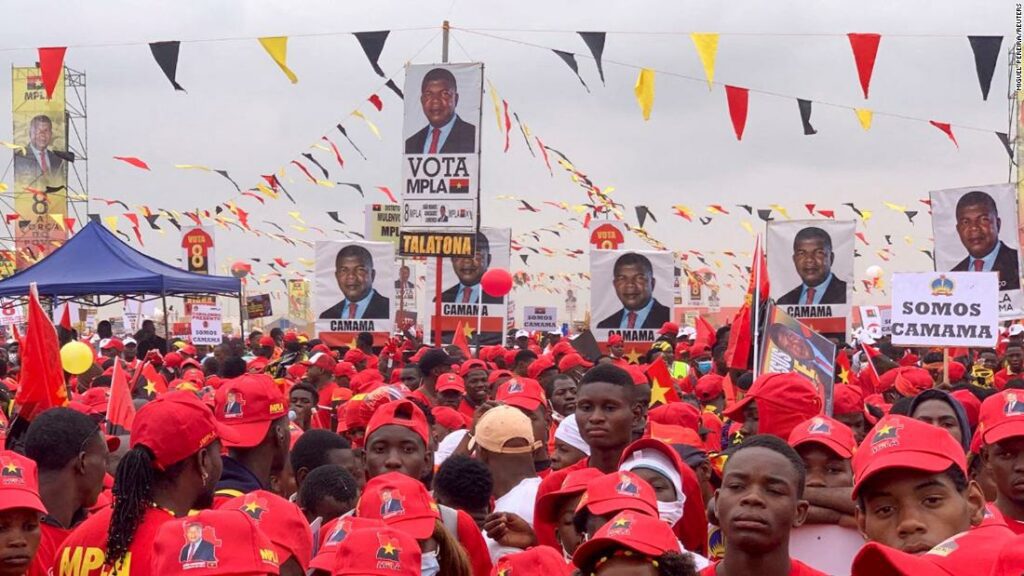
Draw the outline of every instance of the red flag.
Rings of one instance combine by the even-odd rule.
[[[65,405],[68,399],[60,357],[60,349],[56,331],[49,316],[42,308],[39,302],[36,284],[32,283],[30,288],[27,324],[27,332],[20,349],[21,369],[19,375],[19,388],[14,402],[21,407],[19,415],[27,420],[46,409]]]
[[[853,376],[849,357],[844,351],[838,350],[835,357],[836,377],[835,383],[850,384]]]
[[[742,140],[744,130],[747,117],[749,90],[744,88],[727,85],[725,87],[730,117],[731,118],[737,140]]]
[[[60,322],[60,327],[70,332],[73,328],[71,321],[70,312],[70,302],[66,302],[65,306]]]
[[[871,359],[882,354],[874,347],[866,344],[860,344],[867,358],[866,367],[861,369],[861,373],[867,375],[868,381],[871,385],[871,392],[864,390],[864,395],[870,395],[871,393],[880,392],[880,381],[879,376]]]
[[[758,290],[761,303],[767,299],[770,287],[770,283],[768,275],[766,258],[760,246],[760,237],[756,239],[755,250],[751,270],[751,274],[748,286],[746,302],[752,304],[755,293],[755,288],[759,282],[760,287]]]
[[[462,350],[466,358],[468,359],[473,357],[470,351],[464,330],[463,324],[460,320],[457,325],[455,331],[452,342],[452,344]]]
[[[696,334],[694,345],[696,346],[703,344],[709,351],[716,343],[716,337],[715,330],[711,324],[701,316],[697,316],[695,320]]]
[[[952,141],[957,148],[960,148],[951,127],[950,123],[938,122],[933,120],[928,122],[946,134],[948,138]]]
[[[63,63],[66,51],[66,47],[50,47],[48,48],[39,48],[38,51],[40,72],[48,100],[52,99],[53,93],[63,71]]]
[[[149,171],[150,169],[147,163],[140,159],[135,157],[117,156],[112,157],[135,167]]]
[[[649,405],[653,407],[658,404],[667,404],[680,401],[674,385],[675,383],[670,374],[667,365],[660,354],[655,361],[647,368],[646,373],[651,381],[651,397]]]
[[[123,435],[131,431],[135,414],[135,410],[127,379],[122,362],[119,358],[115,358],[111,382],[111,390],[107,410],[107,433]]]
[[[368,99],[368,100],[378,111],[382,111],[383,103],[380,97],[376,94],[372,94]]]
[[[869,87],[875,63],[878,48],[880,40],[880,34],[867,34],[849,33],[848,37],[852,48],[858,75],[864,98],[868,98]]]
[[[731,327],[728,346],[725,354],[725,358],[730,368],[745,370],[750,368],[750,349],[752,344],[751,329],[750,304],[745,303],[734,318]]]
[[[167,392],[167,384],[165,379],[150,362],[145,362],[139,371],[134,386],[135,390],[139,388],[140,380],[145,383],[140,388],[145,391],[148,399],[153,399],[159,394]]]

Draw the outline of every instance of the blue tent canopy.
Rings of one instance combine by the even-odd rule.
[[[40,295],[75,299],[88,296],[177,296],[191,294],[202,294],[236,296],[240,294],[240,280],[235,278],[191,273],[150,257],[130,247],[96,221],[89,223],[60,247],[34,265],[0,282],[0,297],[27,297],[30,284],[36,282]]]

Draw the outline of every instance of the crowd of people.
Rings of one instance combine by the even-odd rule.
[[[295,332],[254,332],[211,349],[157,337],[152,322],[130,338],[117,338],[103,322],[91,343],[96,357],[93,369],[67,379],[69,402],[25,417],[14,400],[21,382],[17,339],[0,352],[0,417],[6,449],[0,452],[0,575],[368,575],[514,576],[519,574],[668,576],[957,574],[986,576],[1024,573],[1024,328],[1011,325],[996,348],[947,351],[897,348],[878,334],[862,333],[838,352],[834,388],[828,396],[800,374],[754,374],[727,366],[728,326],[699,338],[693,329],[666,322],[639,363],[632,363],[615,335],[589,358],[561,334],[513,332],[508,346],[429,346],[409,332],[375,344],[372,334],[359,334],[349,346],[336,347]],[[116,369],[124,369],[136,412],[129,431],[114,426],[107,414]],[[660,358],[667,364],[672,382],[655,381],[646,366]],[[668,385],[670,400],[651,392]]]

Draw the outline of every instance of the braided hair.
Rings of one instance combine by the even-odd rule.
[[[143,445],[138,445],[126,452],[118,465],[112,490],[113,497],[112,514],[107,537],[106,565],[113,567],[118,565],[127,554],[138,527],[147,509],[155,505],[153,497],[154,487],[169,484],[179,477],[187,465],[188,459],[182,460],[162,471],[157,470],[154,456],[151,450]]]

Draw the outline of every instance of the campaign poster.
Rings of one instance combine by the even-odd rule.
[[[784,307],[776,304],[769,311],[760,352],[760,374],[773,373],[794,373],[810,381],[822,393],[829,416],[831,411],[834,377],[834,366],[836,347],[832,341],[786,313]]]
[[[198,345],[220,345],[223,339],[222,312],[221,307],[214,305],[195,305],[192,310],[191,321],[191,343]]]
[[[40,69],[35,67],[14,67],[12,71],[12,108],[14,155],[13,165],[14,185],[14,208],[18,215],[18,221],[14,231],[18,270],[23,269],[41,258],[63,243],[67,236],[65,220],[68,216],[67,185],[68,162],[72,157],[67,150],[67,130],[65,108],[65,83],[62,71],[51,97],[47,98]]]
[[[991,271],[986,273],[953,272],[894,273],[891,281],[892,303],[891,336],[893,345],[900,346],[976,347],[994,347],[997,342],[1001,306],[997,297],[999,280],[997,272]]]
[[[440,329],[443,343],[450,343],[456,329],[461,326],[469,344],[493,345],[501,343],[508,317],[508,296],[496,297],[486,294],[479,283],[484,273],[491,268],[509,269],[511,230],[482,227],[475,238],[476,252],[473,257],[455,257],[444,259],[441,268],[441,318],[436,317],[437,288],[436,267],[432,263],[427,266],[426,283],[426,312],[432,320],[424,325],[428,333],[425,341],[434,342],[434,330]],[[476,335],[478,314],[482,316],[480,334]]]
[[[626,231],[625,222],[618,220],[608,220],[592,219],[589,224],[589,231],[590,235],[589,242],[596,250],[617,250],[624,247],[627,238]]]
[[[483,86],[483,64],[479,63],[411,65],[406,67],[403,133],[401,231],[400,252],[404,255],[469,256],[473,250],[466,251],[464,242],[442,241],[446,237],[471,238],[478,226],[479,216],[480,135]]]
[[[653,342],[663,324],[671,320],[671,306],[674,300],[673,289],[674,254],[667,251],[615,251],[593,250],[591,254],[591,314],[592,330],[598,341],[605,342],[611,334],[620,334],[625,342]]]
[[[246,319],[254,319],[268,317],[273,315],[273,309],[270,294],[246,296]]]
[[[1024,298],[1020,284],[1020,268],[1016,194],[1012,183],[1005,183],[934,191],[930,192],[934,242],[935,271],[968,272],[998,272],[1000,318],[1005,319],[1024,317]]]
[[[192,226],[183,228],[181,244],[183,260],[186,264],[186,271],[202,274],[210,274],[212,270],[216,270],[216,260],[214,254],[214,230],[212,226]]]
[[[522,329],[532,332],[549,332],[558,330],[557,313],[557,308],[550,306],[524,306],[523,311],[523,320]]]
[[[401,214],[401,205],[390,204],[368,204],[365,208],[365,230],[364,235],[366,240],[378,242],[390,242],[397,245],[399,237]]]
[[[398,275],[394,282],[394,292],[396,319],[402,328],[404,319],[411,318],[415,320],[417,309],[417,299],[416,276],[414,265],[411,261],[400,258],[396,264]]]
[[[766,243],[768,273],[771,280],[770,296],[785,313],[828,337],[845,339],[853,301],[855,221],[825,220],[789,220],[768,222]]]
[[[301,322],[307,322],[311,320],[310,305],[310,286],[308,280],[304,279],[288,279],[288,317],[294,321]]]
[[[315,255],[313,305],[316,321],[316,331],[326,340],[325,334],[333,334],[335,340],[342,339],[348,343],[358,332],[389,333],[393,330],[393,285],[395,278],[395,258],[394,245],[390,243],[341,241],[317,241],[314,250]]]

